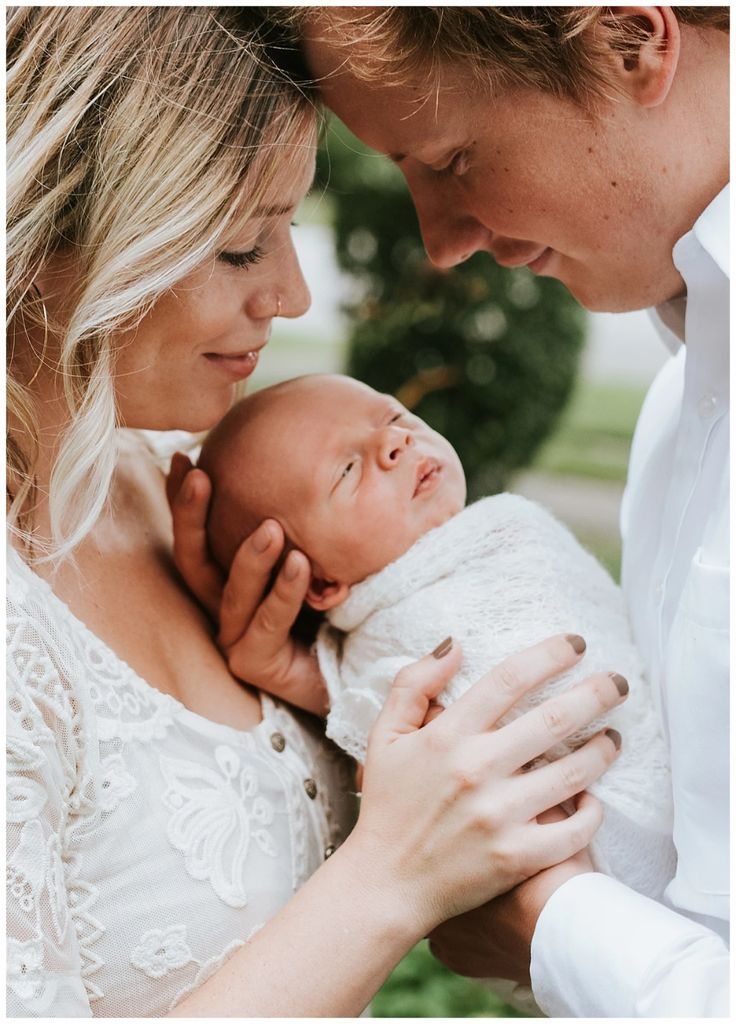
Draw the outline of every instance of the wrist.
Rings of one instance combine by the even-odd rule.
[[[422,880],[413,876],[407,880],[402,878],[384,844],[376,841],[362,831],[359,822],[348,838],[327,863],[338,862],[348,877],[352,896],[364,904],[376,930],[383,933],[383,939],[390,948],[400,949],[399,958],[407,952],[440,922],[442,915],[433,914]]]

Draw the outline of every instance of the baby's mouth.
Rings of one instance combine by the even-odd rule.
[[[436,459],[427,458],[420,461],[418,465],[414,491],[412,497],[415,498],[420,494],[432,489],[436,484],[441,472],[442,466]]]

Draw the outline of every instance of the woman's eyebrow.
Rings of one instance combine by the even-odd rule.
[[[293,204],[288,206],[281,206],[259,207],[256,211],[256,216],[263,217],[274,217],[283,216],[292,212],[294,206]]]

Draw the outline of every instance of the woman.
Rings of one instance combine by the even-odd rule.
[[[598,679],[582,685],[584,713],[544,705],[514,732],[490,727],[523,691],[581,656],[560,636],[495,671],[448,712],[421,728],[431,700],[457,669],[461,652],[449,642],[401,675],[372,737],[359,822],[350,834],[349,775],[314,723],[234,680],[213,640],[211,625],[174,570],[171,529],[162,472],[136,429],[201,431],[213,425],[233,401],[236,384],[252,373],[275,316],[299,316],[310,301],[290,243],[290,217],[312,181],[315,121],[310,101],[271,69],[256,14],[237,8],[46,8],[16,9],[9,17],[8,127],[9,401],[9,629],[8,970],[10,1015],[125,1016],[337,1016],[358,1014],[403,954],[434,926],[584,847],[600,821],[597,803],[583,795],[572,818],[540,826],[534,816],[585,787],[614,757],[612,743],[595,738],[596,772],[580,773],[572,760],[552,776],[518,771],[523,764],[618,700]],[[261,603],[262,586],[283,544],[278,524],[266,523],[245,543],[220,608],[223,645],[251,683],[311,667],[269,627],[284,581],[307,573],[303,555],[291,553],[271,594]]]

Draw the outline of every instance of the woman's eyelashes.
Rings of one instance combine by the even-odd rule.
[[[222,261],[237,268],[243,269],[257,264],[262,261],[265,255],[265,250],[259,246],[255,246],[251,249],[244,252],[220,252],[218,258]]]

